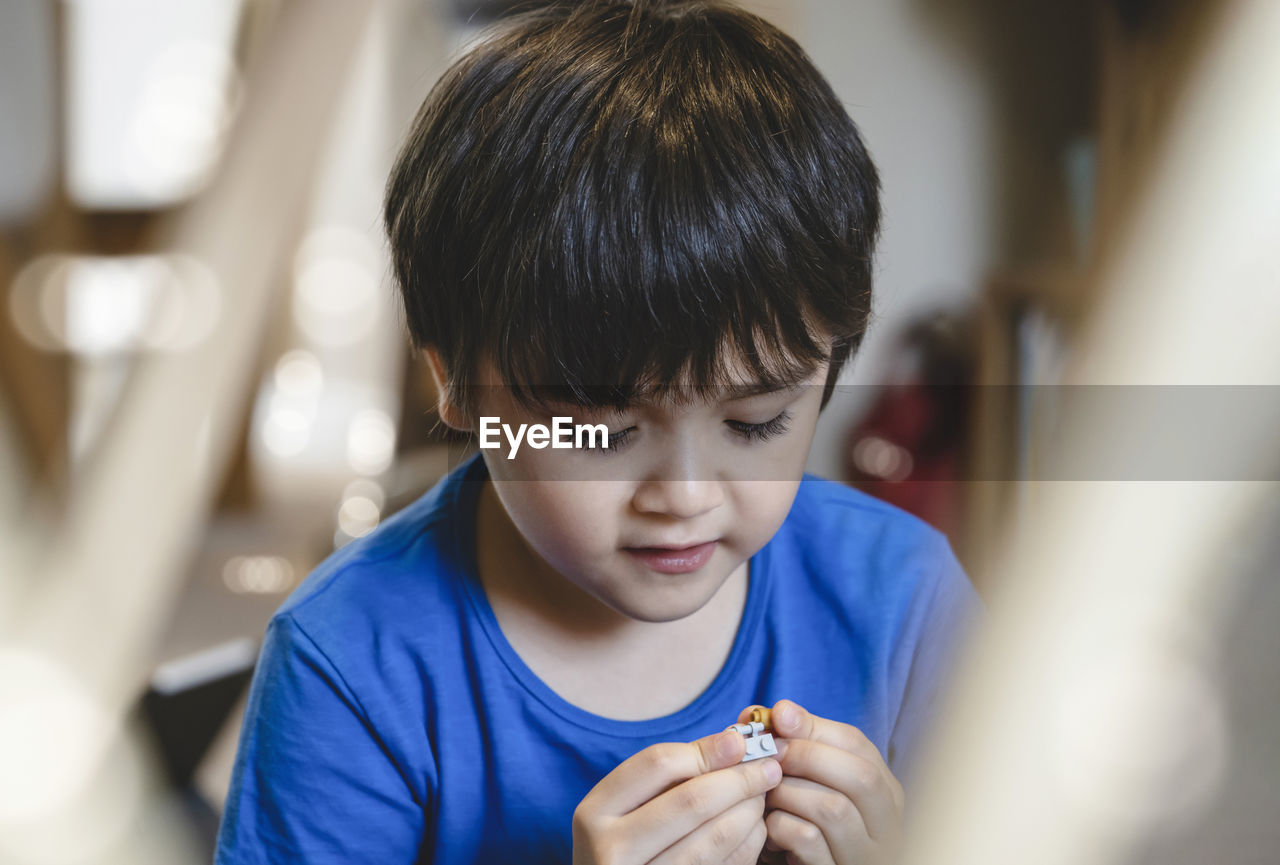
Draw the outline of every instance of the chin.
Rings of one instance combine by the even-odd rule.
[[[633,620],[656,624],[677,621],[692,615],[703,609],[723,583],[723,579],[710,590],[699,587],[697,592],[691,587],[670,592],[671,597],[665,598],[652,596],[637,598],[634,603],[610,604],[615,610]]]
[[[678,621],[691,615],[701,608],[700,606],[683,609],[623,609],[618,611],[632,620],[648,623],[657,624]]]

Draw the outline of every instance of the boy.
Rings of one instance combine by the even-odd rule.
[[[410,334],[437,376],[442,420],[461,430],[508,429],[416,503],[324,563],[273,618],[252,687],[217,862],[752,862],[779,854],[804,863],[884,862],[899,835],[904,796],[899,783],[974,595],[943,539],[918,521],[845,487],[801,476],[819,412],[865,329],[870,299],[870,264],[879,215],[876,172],[841,104],[795,42],[756,17],[714,2],[594,1],[556,4],[520,17],[454,65],[428,97],[389,181],[385,216]],[[744,736],[725,727],[745,720],[750,705],[771,706],[779,754],[744,762]],[[561,448],[518,431],[560,417],[607,428],[608,438]]]

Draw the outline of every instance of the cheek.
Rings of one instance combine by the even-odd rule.
[[[510,501],[503,497],[511,517],[527,540],[541,552],[555,557],[578,554],[604,547],[612,547],[617,534],[619,509],[612,485],[604,482],[566,481],[533,481],[509,485]]]
[[[735,485],[736,510],[741,518],[740,524],[745,532],[750,534],[753,540],[762,538],[761,545],[772,536],[785,520],[799,487],[799,480],[763,480],[742,482]]]

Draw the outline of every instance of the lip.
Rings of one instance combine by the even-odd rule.
[[[661,573],[670,574],[690,573],[699,569],[707,563],[715,552],[718,542],[714,540],[698,544],[682,547],[655,546],[651,547],[626,547],[625,551],[651,569]]]

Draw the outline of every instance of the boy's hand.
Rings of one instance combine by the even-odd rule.
[[[772,726],[785,778],[767,794],[765,824],[768,831],[767,850],[780,853],[776,858],[766,853],[763,862],[782,861],[781,853],[789,865],[877,865],[892,861],[901,840],[901,826],[904,804],[903,788],[889,770],[875,745],[854,726],[814,716],[792,701],[781,700],[772,708]],[[747,722],[752,706],[741,713],[739,723]]]
[[[768,758],[740,764],[746,748],[741,735],[728,731],[687,743],[660,743],[635,754],[603,778],[580,803],[573,816],[573,865],[640,865],[644,863],[711,862],[741,865],[756,863],[767,834],[764,823],[765,794],[779,783],[782,773],[777,761]]]

